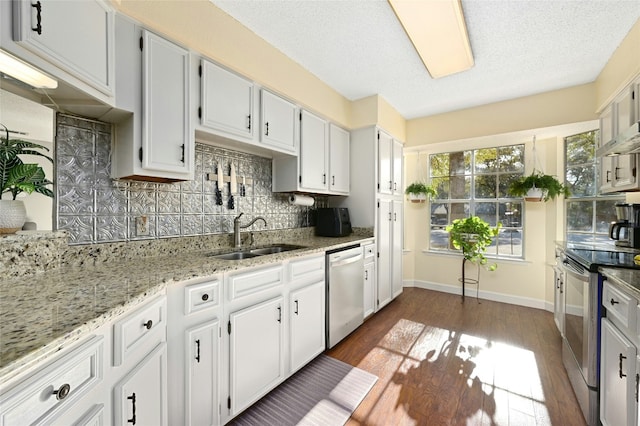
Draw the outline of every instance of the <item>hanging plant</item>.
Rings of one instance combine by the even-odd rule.
[[[542,172],[534,170],[532,174],[528,176],[524,176],[511,182],[507,191],[514,197],[523,197],[527,201],[545,201],[552,200],[561,195],[568,197],[570,194],[569,188],[553,176],[544,174]]]
[[[432,197],[436,196],[437,193],[435,188],[422,182],[412,182],[405,190],[405,194],[409,195],[409,200],[416,203],[420,202],[424,202]]]

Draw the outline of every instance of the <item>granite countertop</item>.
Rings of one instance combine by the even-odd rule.
[[[640,299],[640,270],[615,268],[600,268],[599,271],[611,282],[618,285],[632,294],[637,298]]]
[[[42,360],[83,337],[120,314],[154,295],[163,293],[167,285],[193,278],[204,277],[228,271],[261,265],[350,245],[374,237],[363,235],[353,235],[341,238],[310,237],[302,241],[282,241],[282,243],[305,245],[303,249],[233,261],[217,259],[210,255],[223,249],[187,251],[178,255],[150,257],[137,260],[128,259],[93,265],[64,266],[31,276],[4,278],[0,281],[0,381],[13,377],[35,363]]]

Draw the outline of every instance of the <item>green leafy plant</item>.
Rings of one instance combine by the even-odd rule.
[[[423,194],[428,198],[431,197],[436,196],[437,192],[435,188],[422,182],[414,182],[407,186],[404,193],[408,195],[412,194],[416,195]]]
[[[501,226],[500,222],[496,227],[492,228],[487,222],[476,216],[472,216],[467,218],[454,220],[451,225],[446,226],[446,231],[449,232],[450,240],[454,248],[461,250],[465,259],[485,266],[487,270],[493,271],[498,268],[496,263],[488,265],[487,260],[484,254],[487,248],[492,242],[494,237],[498,235]]]
[[[526,196],[530,189],[537,188],[543,191],[543,200],[546,201],[553,199],[560,195],[569,196],[570,192],[569,188],[553,176],[544,174],[542,172],[534,170],[532,174],[527,176],[524,176],[511,182],[507,191],[512,195],[516,197]]]
[[[12,193],[12,199],[15,200],[18,194],[22,192],[31,193],[36,192],[53,198],[53,192],[47,186],[53,183],[46,179],[44,171],[38,164],[28,163],[24,164],[19,155],[34,155],[46,158],[53,163],[52,158],[38,150],[50,151],[49,149],[41,145],[23,140],[9,138],[9,132],[6,126],[0,124],[5,130],[5,137],[0,137],[0,194],[8,193]]]

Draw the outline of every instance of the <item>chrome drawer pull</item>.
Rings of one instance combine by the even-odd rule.
[[[63,384],[58,390],[54,390],[52,393],[56,395],[56,399],[61,401],[63,400],[69,395],[70,391],[70,385],[68,384]]]

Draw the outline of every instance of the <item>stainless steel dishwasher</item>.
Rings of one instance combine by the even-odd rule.
[[[327,348],[331,348],[363,323],[364,314],[363,254],[361,245],[357,244],[345,248],[327,251],[326,263],[327,273],[327,323],[326,327],[327,333]]]

